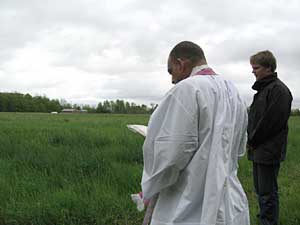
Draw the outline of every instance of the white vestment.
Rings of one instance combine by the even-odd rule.
[[[200,70],[208,66],[201,66],[193,69],[190,77],[179,82],[168,92],[151,117],[148,126],[147,135],[143,146],[144,166],[142,181],[142,189],[144,198],[149,199],[159,192],[159,197],[153,213],[151,225],[250,225],[249,216],[248,201],[237,176],[238,162],[238,157],[244,155],[246,148],[247,109],[237,90],[231,82],[218,75],[194,75]]]

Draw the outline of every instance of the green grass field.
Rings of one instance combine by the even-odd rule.
[[[145,115],[117,115],[95,114],[62,115],[19,113],[0,113],[0,224],[19,224],[24,225],[35,224],[76,224],[80,225],[89,224],[114,225],[141,225],[144,213],[139,213],[131,201],[130,194],[140,191],[140,182],[142,170],[142,150],[143,138],[127,129],[125,124],[147,124],[149,116]],[[281,209],[280,214],[281,225],[300,225],[300,219],[300,162],[300,150],[298,137],[300,137],[300,117],[290,118],[290,132],[287,159],[282,165],[279,177]],[[245,157],[240,164],[239,176],[246,192],[249,200],[252,225],[258,224],[255,216],[258,208],[253,190],[251,171],[251,164]]]

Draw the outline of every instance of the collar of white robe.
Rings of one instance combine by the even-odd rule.
[[[204,65],[194,67],[192,71],[190,76],[201,75],[216,75],[216,73],[206,64]]]

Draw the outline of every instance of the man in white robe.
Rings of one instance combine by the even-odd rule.
[[[250,225],[249,216],[248,201],[237,176],[238,158],[244,155],[246,149],[247,109],[237,90],[231,82],[218,75],[208,66],[202,49],[192,42],[184,41],[176,45],[170,53],[168,61],[168,70],[172,77],[172,82],[176,84],[166,95],[152,115],[148,125],[147,135],[143,146],[144,162],[144,167],[142,179],[142,187],[143,197],[145,201],[159,194],[150,225]]]

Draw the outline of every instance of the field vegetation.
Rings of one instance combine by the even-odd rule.
[[[114,225],[142,225],[143,213],[138,212],[130,198],[130,194],[140,191],[140,182],[143,164],[142,151],[143,137],[133,133],[126,128],[126,124],[147,124],[149,115],[87,114],[74,114],[70,115],[38,113],[0,113],[0,224],[17,224],[26,225],[57,224],[61,225],[66,224],[82,225],[87,224]],[[288,225],[300,225],[300,219],[300,184],[300,151],[299,142],[300,132],[300,117],[291,117],[290,122],[290,132],[287,158],[281,168],[279,181],[280,185],[281,217],[281,224]],[[251,218],[253,225],[257,224],[256,214],[258,208],[252,182],[251,163],[244,157],[240,163],[239,176],[249,199]]]

